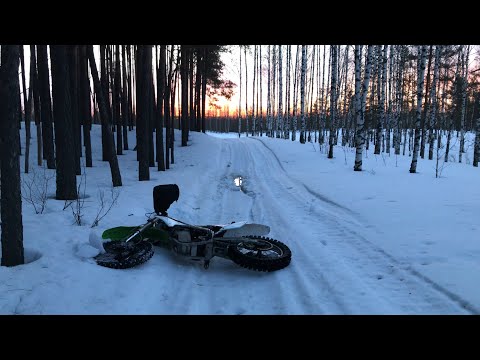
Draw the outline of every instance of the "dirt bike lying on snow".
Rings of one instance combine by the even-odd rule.
[[[149,217],[148,221],[143,225],[135,227],[118,227],[106,230],[102,235],[102,239],[111,239],[103,244],[106,253],[97,255],[95,259],[98,265],[119,269],[134,267],[147,261],[154,255],[153,245],[168,248],[177,255],[193,261],[202,261],[206,270],[209,266],[210,260],[215,256],[229,259],[241,266],[250,269],[260,271],[273,271],[283,269],[291,263],[291,251],[285,243],[263,236],[270,232],[270,228],[266,225],[250,224],[245,221],[232,223],[227,225],[191,225],[168,216],[166,212],[170,205],[179,198],[179,189],[176,184],[156,186],[153,191],[155,214]]]

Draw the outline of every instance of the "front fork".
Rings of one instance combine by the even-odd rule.
[[[127,243],[133,239],[147,229],[153,226],[157,223],[158,219],[154,219],[149,221],[139,229],[136,231],[125,240],[126,244]]]

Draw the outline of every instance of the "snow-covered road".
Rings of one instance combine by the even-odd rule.
[[[168,209],[171,216],[193,224],[223,224],[244,220],[271,226],[270,236],[287,244],[292,251],[292,262],[287,268],[269,273],[247,270],[226,259],[214,257],[207,271],[202,265],[186,262],[160,247],[147,263],[132,269],[116,270],[98,266],[84,250],[88,245],[91,222],[95,214],[97,189],[109,190],[110,183],[108,163],[101,162],[100,127],[93,128],[95,162],[93,168],[87,168],[87,202],[84,211],[85,226],[72,226],[72,213],[63,209],[64,202],[50,199],[45,213],[37,216],[27,204],[23,203],[24,241],[27,253],[35,255],[36,261],[12,268],[0,267],[0,314],[467,314],[478,313],[474,296],[464,297],[462,293],[423,274],[415,264],[399,252],[387,251],[380,237],[391,236],[394,229],[386,229],[371,221],[372,216],[350,209],[345,196],[340,199],[332,198],[335,189],[318,186],[318,174],[327,169],[329,177],[335,170],[326,168],[330,163],[322,163],[324,169],[312,168],[311,175],[292,171],[288,152],[275,150],[278,140],[263,138],[217,138],[192,132],[188,147],[182,147],[176,142],[176,163],[165,173],[151,168],[151,181],[138,182],[138,165],[135,151],[127,151],[119,159],[123,183],[118,203],[95,230],[99,234],[106,228],[122,225],[137,225],[145,222],[145,213],[153,211],[152,190],[156,184],[178,183],[181,198]],[[243,181],[239,188],[234,181],[240,175]],[[135,132],[128,134],[134,144]],[[281,143],[289,149],[296,144]],[[34,134],[31,149],[36,150]],[[464,260],[464,266],[474,266]]]
[[[280,272],[264,274],[247,272],[243,269],[235,269],[233,264],[220,266],[221,259],[214,262],[208,272],[202,272],[197,269],[186,270],[175,292],[179,294],[172,311],[178,313],[232,313],[315,314],[422,314],[469,313],[461,299],[428,281],[369,241],[367,237],[376,235],[372,224],[367,224],[365,219],[325,196],[315,192],[288,174],[275,154],[260,138],[243,138],[239,139],[223,139],[216,163],[223,171],[220,177],[214,172],[201,187],[204,191],[197,204],[200,209],[205,202],[213,199],[216,205],[213,220],[217,223],[227,223],[233,219],[246,219],[250,221],[270,225],[271,231],[270,236],[286,243],[293,252],[291,265]],[[241,188],[235,186],[234,179],[240,175],[243,180]],[[216,276],[217,271],[226,275]]]

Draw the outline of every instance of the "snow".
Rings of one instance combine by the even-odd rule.
[[[287,140],[214,133],[190,133],[189,146],[180,147],[180,132],[176,131],[175,162],[165,173],[150,167],[151,180],[139,182],[136,152],[131,150],[118,157],[123,183],[117,203],[95,228],[90,228],[99,208],[99,192],[103,190],[106,200],[111,201],[111,179],[108,163],[101,161],[100,127],[93,125],[93,168],[87,167],[82,226],[75,225],[71,207],[64,209],[64,201],[55,201],[55,180],[50,181],[45,212],[37,215],[31,205],[23,201],[24,244],[26,264],[10,268],[0,267],[0,314],[480,314],[480,292],[476,281],[480,272],[480,243],[478,239],[480,204],[480,170],[466,163],[448,162],[439,178],[435,178],[435,162],[419,158],[416,174],[409,174],[410,156],[374,155],[372,145],[364,158],[362,172],[353,172],[354,150],[336,145],[333,159],[327,159],[325,148],[313,143],[302,144]],[[111,227],[143,224],[153,209],[153,186],[172,183],[179,184],[181,198],[168,209],[170,216],[192,224],[228,224],[235,220],[270,226],[270,236],[287,244],[292,250],[292,262],[287,268],[271,273],[260,273],[245,269],[228,260],[216,257],[212,259],[209,269],[183,260],[165,249],[157,248],[151,260],[135,268],[120,271],[98,266],[92,258],[101,251],[101,232]],[[32,126],[30,174],[23,174],[23,155],[21,161],[23,178],[28,178],[37,167],[35,126]],[[473,158],[473,134],[467,134],[465,162]],[[129,135],[130,149],[136,144],[133,130]],[[458,147],[455,143],[450,154],[458,158]],[[236,186],[235,179],[242,176],[242,186]],[[22,129],[22,154],[25,143]]]

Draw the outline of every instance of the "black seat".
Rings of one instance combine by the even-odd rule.
[[[162,185],[155,186],[153,190],[153,194],[154,208],[156,213],[165,216],[167,215],[167,211],[170,206],[173,202],[178,200],[179,196],[179,187],[175,184],[168,184]]]

